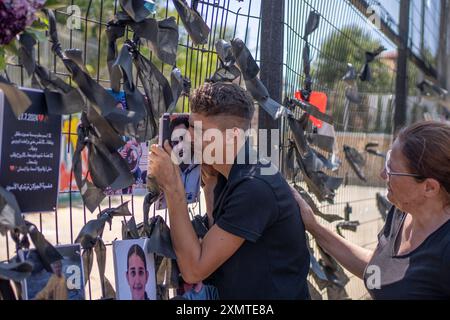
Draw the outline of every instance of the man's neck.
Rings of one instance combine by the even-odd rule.
[[[212,165],[214,169],[220,173],[228,180],[228,177],[230,172],[233,165],[231,164],[215,164],[213,165]]]

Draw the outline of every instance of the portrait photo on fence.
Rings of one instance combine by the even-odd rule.
[[[201,166],[194,161],[194,148],[189,137],[189,114],[184,113],[176,114],[170,114],[166,113],[160,118],[159,145],[163,145],[164,141],[168,140],[176,157],[179,164],[180,174],[185,190],[186,196],[186,200],[188,204],[194,203],[199,201]],[[163,193],[156,203],[155,206],[157,210],[167,209],[167,204]]]
[[[113,250],[116,288],[116,300],[156,300],[156,281],[154,259],[153,254],[147,252],[147,239],[139,239],[135,240],[113,241]]]
[[[20,255],[23,260],[32,264],[33,270],[30,276],[22,282],[23,299],[28,300],[85,300],[84,272],[81,254],[81,248],[79,244],[54,246],[63,259],[52,262],[49,267],[45,265],[39,256],[36,250],[22,251]],[[49,268],[52,270],[47,270]]]

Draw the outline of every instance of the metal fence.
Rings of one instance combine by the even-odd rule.
[[[340,169],[332,175],[345,177],[345,185],[339,188],[333,204],[321,204],[318,208],[324,212],[344,216],[344,210],[347,205],[352,207],[351,220],[358,220],[360,224],[356,232],[342,231],[345,237],[367,248],[373,248],[376,244],[376,236],[383,223],[378,213],[375,200],[375,192],[383,192],[383,181],[377,176],[384,163],[382,158],[366,154],[365,173],[368,181],[364,184],[349,167],[342,150],[344,144],[350,145],[363,153],[365,144],[376,141],[380,150],[386,151],[391,143],[393,112],[395,93],[395,54],[396,45],[378,28],[350,0],[285,0],[282,15],[283,46],[272,46],[261,36],[263,25],[278,22],[269,21],[271,14],[265,11],[261,0],[219,0],[199,1],[199,12],[211,29],[208,44],[195,47],[181,24],[171,1],[161,0],[157,2],[157,19],[175,15],[180,26],[180,38],[178,50],[177,67],[191,80],[193,88],[197,87],[213,74],[218,66],[218,61],[214,46],[215,41],[221,38],[228,40],[238,37],[246,43],[256,60],[262,67],[261,73],[270,73],[267,66],[273,65],[274,61],[262,61],[261,57],[272,56],[267,50],[277,51],[282,56],[281,83],[269,85],[278,87],[284,98],[292,98],[297,90],[302,89],[303,79],[302,51],[304,44],[304,27],[310,11],[314,10],[321,14],[320,27],[310,38],[312,63],[313,89],[325,92],[328,97],[327,113],[332,114],[335,125],[338,149],[337,155],[342,162]],[[77,30],[67,28],[66,22],[71,12],[60,10],[56,12],[62,48],[78,48],[83,50],[85,62],[91,75],[106,88],[110,86],[106,60],[107,45],[105,33],[106,24],[118,10],[118,0],[67,0],[67,5],[77,5],[81,10],[80,15],[71,15],[81,20],[81,28]],[[94,217],[81,202],[71,171],[72,156],[76,142],[76,132],[79,116],[73,115],[63,120],[63,142],[59,205],[55,212],[26,215],[29,221],[36,224],[51,243],[58,244],[73,243],[78,232],[85,223]],[[346,71],[347,63],[352,63],[358,71],[364,63],[365,52],[374,50],[381,44],[387,49],[382,58],[372,64],[373,81],[358,85],[363,102],[357,105],[349,103],[345,96],[346,84],[341,80]],[[49,42],[40,42],[38,48],[38,61],[70,83],[70,78],[61,62],[52,57]],[[142,196],[138,195],[108,196],[98,210],[130,200],[130,208],[137,221],[142,221]],[[103,237],[108,247],[106,276],[113,281],[114,275],[111,242],[121,236],[120,221],[114,220],[111,230],[105,230]],[[21,65],[11,63],[7,68],[9,78],[14,82],[24,86],[32,86]],[[101,296],[98,274],[95,265],[87,287],[87,299],[97,299]],[[366,294],[362,281],[353,278],[347,286],[349,296],[355,299],[364,298]],[[5,237],[0,237],[0,261],[10,259],[14,254],[13,242]],[[285,156],[286,145],[290,136],[287,124],[284,120],[278,124],[282,129],[280,148],[280,164]],[[157,65],[166,76],[170,75],[171,67],[160,62],[143,43],[140,50]],[[178,111],[185,112],[189,110],[187,98],[179,100]],[[192,207],[192,213],[202,213],[202,201]],[[153,208],[155,214],[162,214],[167,218],[167,212],[157,212]],[[412,84],[416,82],[415,76],[408,80]],[[130,30],[125,37],[133,37]],[[253,125],[259,125],[256,117]],[[327,293],[323,290],[322,294],[326,299]]]

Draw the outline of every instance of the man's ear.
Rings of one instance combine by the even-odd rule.
[[[441,190],[441,186],[439,182],[435,179],[431,178],[427,178],[425,182],[425,197],[430,198],[432,198],[438,196]]]

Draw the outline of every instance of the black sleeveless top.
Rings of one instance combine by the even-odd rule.
[[[406,214],[392,206],[387,218],[385,226],[378,235],[378,245],[364,273],[364,283],[373,299],[450,299],[450,220],[445,223],[438,229],[427,237],[416,249],[405,255],[395,255],[395,244],[403,225]]]

